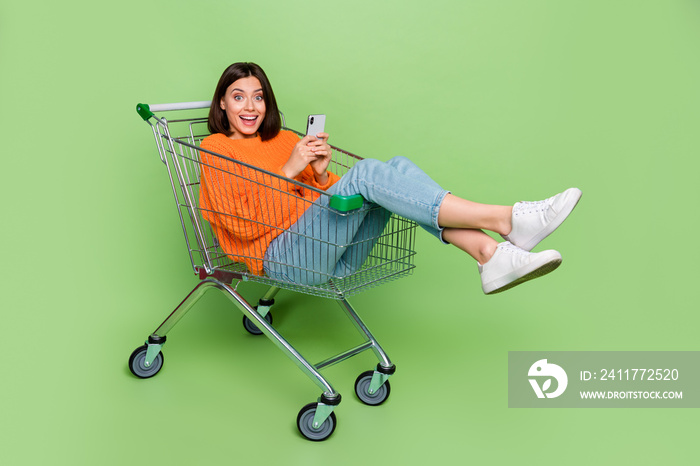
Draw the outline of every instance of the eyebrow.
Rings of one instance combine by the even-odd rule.
[[[238,88],[234,88],[232,91],[232,92],[235,91],[246,92],[243,90]],[[264,89],[260,88],[253,91],[254,92],[262,92],[263,90]]]

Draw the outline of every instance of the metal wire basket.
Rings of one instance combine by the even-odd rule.
[[[231,213],[202,208],[199,204],[200,194],[200,177],[203,170],[208,170],[212,177],[224,179],[254,193],[263,202],[274,195],[277,201],[302,211],[311,206],[312,201],[290,191],[287,186],[294,185],[303,190],[317,191],[320,196],[332,197],[324,191],[201,148],[199,144],[208,134],[206,117],[196,117],[168,120],[154,116],[147,120],[152,128],[161,160],[167,167],[193,269],[201,276],[229,274],[233,277],[259,282],[303,293],[336,299],[353,295],[388,281],[409,275],[414,267],[416,223],[392,214],[385,226],[360,239],[340,242],[317,240],[307,253],[309,257],[316,256],[326,258],[330,249],[347,250],[348,254],[362,254],[361,260],[366,257],[359,268],[339,273],[323,273],[306,266],[296,266],[294,276],[302,280],[271,278],[262,273],[253,273],[245,264],[256,259],[252,256],[225,250],[206,218],[211,218],[212,214],[223,216],[243,229],[263,229],[272,231],[275,236],[281,232],[279,225],[263,222],[258,218],[245,218]],[[347,225],[358,224],[367,214],[381,207],[357,199],[334,196],[329,200],[328,215],[344,216]],[[333,158],[328,169],[341,177],[362,157],[333,146]],[[329,236],[339,238],[348,236],[335,233]],[[146,110],[152,115],[157,108]],[[224,184],[219,189],[226,190]]]

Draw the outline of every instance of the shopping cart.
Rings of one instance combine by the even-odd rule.
[[[162,369],[164,361],[162,350],[168,333],[210,287],[218,289],[243,312],[243,327],[254,335],[264,334],[286,354],[323,391],[318,401],[304,406],[297,417],[297,425],[302,435],[308,439],[318,441],[328,438],[336,427],[335,409],[342,397],[318,371],[371,349],[379,360],[376,369],[361,373],[355,383],[356,396],[365,404],[375,406],[384,402],[390,394],[389,378],[395,371],[395,366],[347,300],[349,296],[412,273],[416,223],[394,215],[388,216],[384,210],[373,204],[364,202],[361,196],[331,196],[324,191],[200,148],[199,144],[208,135],[206,110],[210,101],[184,103],[155,105],[137,104],[137,112],[151,126],[161,160],[166,165],[192,266],[200,281],[167,318],[129,358],[130,371],[139,378],[151,378]],[[261,197],[275,195],[277,201],[305,209],[313,202],[299,193],[309,189],[329,198],[323,213],[342,217],[347,225],[362,221],[374,212],[378,217],[385,216],[376,229],[349,243],[316,240],[308,254],[321,257],[332,248],[344,248],[347,254],[356,254],[355,260],[363,260],[358,266],[339,273],[320,273],[316,270],[297,265],[293,270],[293,279],[266,276],[262,273],[252,273],[246,262],[250,264],[251,258],[233,253],[215,233],[216,227],[209,222],[213,214],[226,216],[246,228],[271,228],[275,226],[260,224],[260,218],[244,218],[228,212],[214,212],[211,206],[200,206],[200,174],[207,172],[207,180],[218,176],[230,183],[242,184]],[[329,298],[337,302],[363,337],[363,343],[315,364],[310,363],[274,328],[271,310],[276,294],[282,289]],[[333,159],[328,169],[341,176],[362,158],[333,146]],[[255,306],[248,303],[236,290],[245,281],[259,282],[270,286]],[[154,113],[173,112],[178,118],[169,120]],[[294,236],[304,234],[289,230]]]

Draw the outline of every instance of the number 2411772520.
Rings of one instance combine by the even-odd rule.
[[[601,369],[600,372],[601,375],[599,379],[600,380],[636,381],[634,380],[645,381],[674,381],[678,379],[679,375],[677,369],[609,369],[611,370]]]

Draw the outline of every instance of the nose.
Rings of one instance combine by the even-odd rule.
[[[246,99],[245,100],[245,109],[248,110],[252,110],[254,109],[254,105],[253,100],[254,99],[248,98]]]

